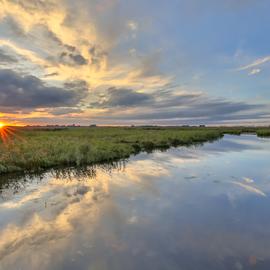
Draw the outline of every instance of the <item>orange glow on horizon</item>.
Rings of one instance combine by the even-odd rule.
[[[0,122],[0,130],[1,128],[12,127],[22,127],[26,125],[22,123],[15,123],[17,122],[13,123],[10,123]]]

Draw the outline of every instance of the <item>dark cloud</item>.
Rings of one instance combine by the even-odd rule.
[[[90,107],[114,108],[112,107],[128,107],[139,106],[148,102],[153,98],[149,95],[144,93],[140,93],[135,91],[131,89],[120,88],[120,89],[112,87],[107,90],[107,94],[104,99],[104,97],[102,97],[100,101],[95,103],[92,103]]]
[[[0,49],[0,63],[6,64],[15,63],[19,61],[15,58],[15,57]]]
[[[58,115],[64,115],[72,113],[82,113],[83,111],[81,109],[77,108],[70,108],[66,107],[68,108],[60,108],[54,109],[51,111],[51,115],[52,114],[57,116]]]
[[[70,89],[75,91],[76,90],[82,89],[86,91],[88,90],[88,85],[85,81],[79,80],[76,80],[74,81],[65,82],[64,84],[65,88]]]
[[[87,59],[85,59],[82,55],[78,54],[69,54],[70,60],[71,58],[74,62],[75,63],[78,65],[86,65],[88,63]]]
[[[206,99],[202,100],[198,100],[191,103],[187,103],[184,105],[179,101],[180,106],[175,105],[174,107],[161,107],[157,108],[159,104],[158,103],[154,106],[155,110],[150,110],[147,112],[142,113],[138,113],[131,118],[140,119],[173,119],[177,118],[181,119],[190,118],[188,119],[203,118],[208,120],[215,119],[213,120],[223,119],[227,119],[232,118],[238,119],[242,113],[249,113],[249,118],[251,112],[261,108],[261,105],[254,105],[248,104],[241,102],[234,102],[219,100],[213,100]],[[178,100],[176,97],[175,104]],[[181,102],[185,99],[181,98]]]
[[[235,102],[224,99],[211,98],[204,94],[195,92],[178,94],[166,90],[157,92],[150,94],[139,93],[130,89],[123,89],[109,88],[106,95],[100,97],[100,101],[91,105],[104,108],[108,108],[111,110],[105,115],[98,118],[104,120],[131,122],[136,121],[147,123],[156,123],[167,124],[171,123],[176,124],[182,124],[215,123],[225,121],[240,121],[251,119],[266,119],[270,117],[266,112],[267,110],[266,105],[258,104],[250,104],[243,102]],[[122,107],[121,112],[119,112],[119,106]]]
[[[151,94],[144,93],[138,92],[132,89],[124,88],[119,88],[111,87],[106,90],[105,93],[101,93],[99,96],[99,101],[91,104],[92,106],[97,107],[109,108],[118,107],[124,107],[145,106],[155,108],[162,108],[177,107],[188,104],[190,105],[194,102],[198,102],[199,99],[202,98],[202,94],[198,93],[187,93],[179,95],[172,95],[170,91],[164,90],[157,91]]]
[[[69,51],[74,52],[76,51],[76,47],[75,46],[67,45],[69,44],[64,44],[65,48],[67,48]]]
[[[91,59],[91,64],[93,64],[99,67],[100,65],[100,64],[108,54],[104,50],[103,51],[101,47],[96,45],[92,45],[89,50],[89,52]]]
[[[60,56],[60,62],[64,64],[71,65],[86,65],[88,62],[88,60],[83,57],[83,56],[79,54],[75,54],[66,52],[62,52]]]
[[[44,75],[44,77],[51,77],[59,75],[59,73],[58,72],[55,72],[51,73]]]
[[[63,43],[61,39],[51,30],[49,29],[47,25],[41,25],[41,24],[37,26],[46,38],[46,40],[50,40],[60,47],[64,48],[62,49],[67,49],[69,52],[74,53],[77,51],[76,47],[68,44]]]
[[[48,40],[51,41],[54,46],[56,45],[57,46],[53,48],[57,51],[60,51],[59,55],[59,59],[58,59],[61,63],[69,65],[84,65],[88,64],[88,60],[80,54],[76,47],[69,44],[67,44],[63,43],[61,39],[52,31],[49,29],[47,25],[40,24],[35,26],[35,30],[37,33],[41,33],[45,38],[48,43]],[[54,58],[52,57],[48,57],[52,59]]]
[[[11,70],[0,70],[0,108],[6,107],[19,108],[35,108],[56,107],[75,106],[86,96],[88,91],[85,83],[79,82],[69,83],[65,85],[66,89],[58,87],[49,86],[35,76],[24,76],[15,72]]]

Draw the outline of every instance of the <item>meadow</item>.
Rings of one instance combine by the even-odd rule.
[[[240,127],[234,128],[230,127],[226,128],[222,127],[217,128],[197,127],[71,127],[69,128],[12,128],[12,132],[6,132],[8,135],[5,140],[0,142],[0,174],[14,172],[27,171],[31,172],[45,169],[53,167],[90,165],[94,164],[114,161],[127,158],[142,151],[150,152],[156,149],[165,150],[171,147],[184,146],[202,143],[219,139],[225,134],[232,134],[239,135],[243,133],[255,133],[260,137],[270,137],[270,128],[252,128]]]

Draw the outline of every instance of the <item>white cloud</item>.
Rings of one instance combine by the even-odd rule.
[[[261,69],[257,68],[255,68],[251,70],[248,75],[255,75],[261,72]]]
[[[129,29],[133,31],[137,31],[138,29],[138,23],[134,21],[130,20],[131,21],[128,21],[127,25]]]
[[[254,193],[264,197],[266,197],[266,194],[264,192],[259,189],[255,187],[253,187],[249,185],[238,182],[233,181],[232,183],[243,188],[248,191],[252,193]]]
[[[266,56],[266,57],[256,59],[256,60],[249,64],[241,67],[237,69],[240,71],[243,70],[246,70],[254,68],[270,61],[270,56]]]

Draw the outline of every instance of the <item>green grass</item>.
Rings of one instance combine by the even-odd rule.
[[[260,137],[270,137],[270,129],[261,129],[257,130],[257,135]]]
[[[69,128],[57,130],[47,129],[49,130],[42,129],[38,130],[32,129],[24,129],[18,128],[16,131],[17,135],[10,139],[6,144],[0,143],[0,174],[21,171],[35,171],[42,170],[53,167],[68,166],[78,166],[105,162],[109,162],[129,157],[130,155],[139,153],[141,151],[151,152],[155,149],[167,149],[172,146],[176,146],[198,144],[219,139],[226,133],[235,134],[239,135],[244,132],[252,132],[264,137],[270,136],[270,128],[258,129],[244,128],[163,128],[159,127],[139,128],[105,127],[82,127],[80,128]]]

